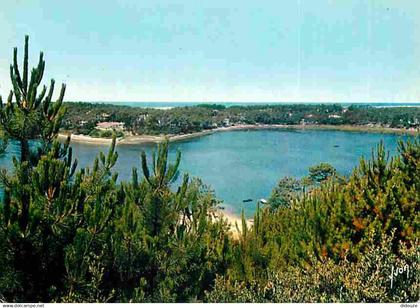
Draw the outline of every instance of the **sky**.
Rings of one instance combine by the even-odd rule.
[[[420,102],[420,0],[261,0],[199,1],[193,0],[103,1],[3,0],[0,15],[0,93],[4,98],[10,90],[9,71],[13,48],[17,45],[21,57],[25,33],[30,36],[30,58],[32,66],[37,63],[39,51],[43,51],[46,64],[44,84],[52,77],[59,83],[67,83],[66,100],[78,101],[219,102]]]

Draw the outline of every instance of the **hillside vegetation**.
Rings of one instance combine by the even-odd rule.
[[[396,128],[417,130],[420,126],[420,107],[409,107],[375,108],[370,106],[356,105],[345,107],[337,104],[333,105],[319,104],[269,105],[237,106],[227,107],[215,104],[204,104],[187,107],[177,107],[166,110],[101,104],[67,102],[65,105],[68,110],[63,121],[63,129],[79,134],[92,135],[98,122],[106,121],[123,122],[127,132],[137,135],[182,134],[199,132],[204,130],[243,124],[254,125],[263,124],[302,125],[339,125],[370,126],[386,128]]]

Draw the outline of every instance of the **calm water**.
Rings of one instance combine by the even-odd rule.
[[[255,207],[255,202],[243,203],[242,199],[253,199],[268,198],[272,189],[280,178],[286,176],[301,177],[307,175],[307,171],[310,166],[323,162],[329,162],[342,174],[349,175],[361,156],[370,157],[372,148],[382,140],[391,154],[396,154],[398,136],[389,134],[379,134],[352,132],[304,130],[253,130],[249,131],[236,131],[217,133],[186,141],[171,143],[171,154],[173,158],[177,149],[182,151],[181,170],[188,173],[192,176],[199,177],[214,189],[218,198],[224,201],[225,208],[232,213],[239,213],[243,207],[247,215],[251,215]],[[139,145],[122,145],[117,147],[119,158],[116,168],[120,179],[128,179],[131,175],[131,170],[134,165],[140,169],[140,153],[143,149],[150,153],[153,146]],[[79,159],[79,166],[91,165],[95,156],[100,150],[106,151],[108,146],[98,146],[82,144],[73,144],[74,155]],[[0,166],[10,166],[10,154],[0,160]],[[11,146],[9,152],[17,154],[16,148]]]

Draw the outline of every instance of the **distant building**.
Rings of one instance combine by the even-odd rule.
[[[124,130],[124,123],[122,122],[100,122],[96,124],[96,129],[101,130]]]
[[[148,117],[150,115],[146,114],[142,114],[138,117],[137,121],[141,122],[145,121]]]
[[[230,119],[229,118],[225,118],[223,121],[224,126],[230,126]]]
[[[327,117],[329,118],[340,118],[343,116],[335,114],[332,114]]]

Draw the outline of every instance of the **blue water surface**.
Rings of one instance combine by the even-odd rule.
[[[248,131],[232,131],[216,133],[189,140],[171,143],[171,158],[174,158],[177,149],[181,150],[182,156],[180,168],[182,172],[187,172],[193,177],[198,177],[215,190],[217,197],[223,201],[226,210],[234,214],[239,214],[243,208],[247,215],[252,215],[256,207],[256,201],[262,198],[267,199],[279,179],[285,176],[301,177],[307,175],[309,167],[322,162],[327,162],[333,165],[340,173],[348,176],[359,161],[360,157],[370,158],[372,148],[376,147],[381,140],[392,155],[396,155],[398,138],[408,139],[397,135],[355,132],[312,130],[250,130]],[[115,169],[119,174],[119,180],[128,180],[131,176],[131,171],[134,166],[140,169],[140,154],[143,149],[150,154],[153,145],[117,145],[119,156]],[[79,167],[91,166],[95,156],[101,151],[107,151],[108,146],[73,143],[74,156],[79,160]],[[0,159],[0,166],[10,168],[11,164],[11,155],[18,153],[16,145],[12,144],[8,150],[8,154]],[[253,199],[255,202],[243,203],[243,199]]]

